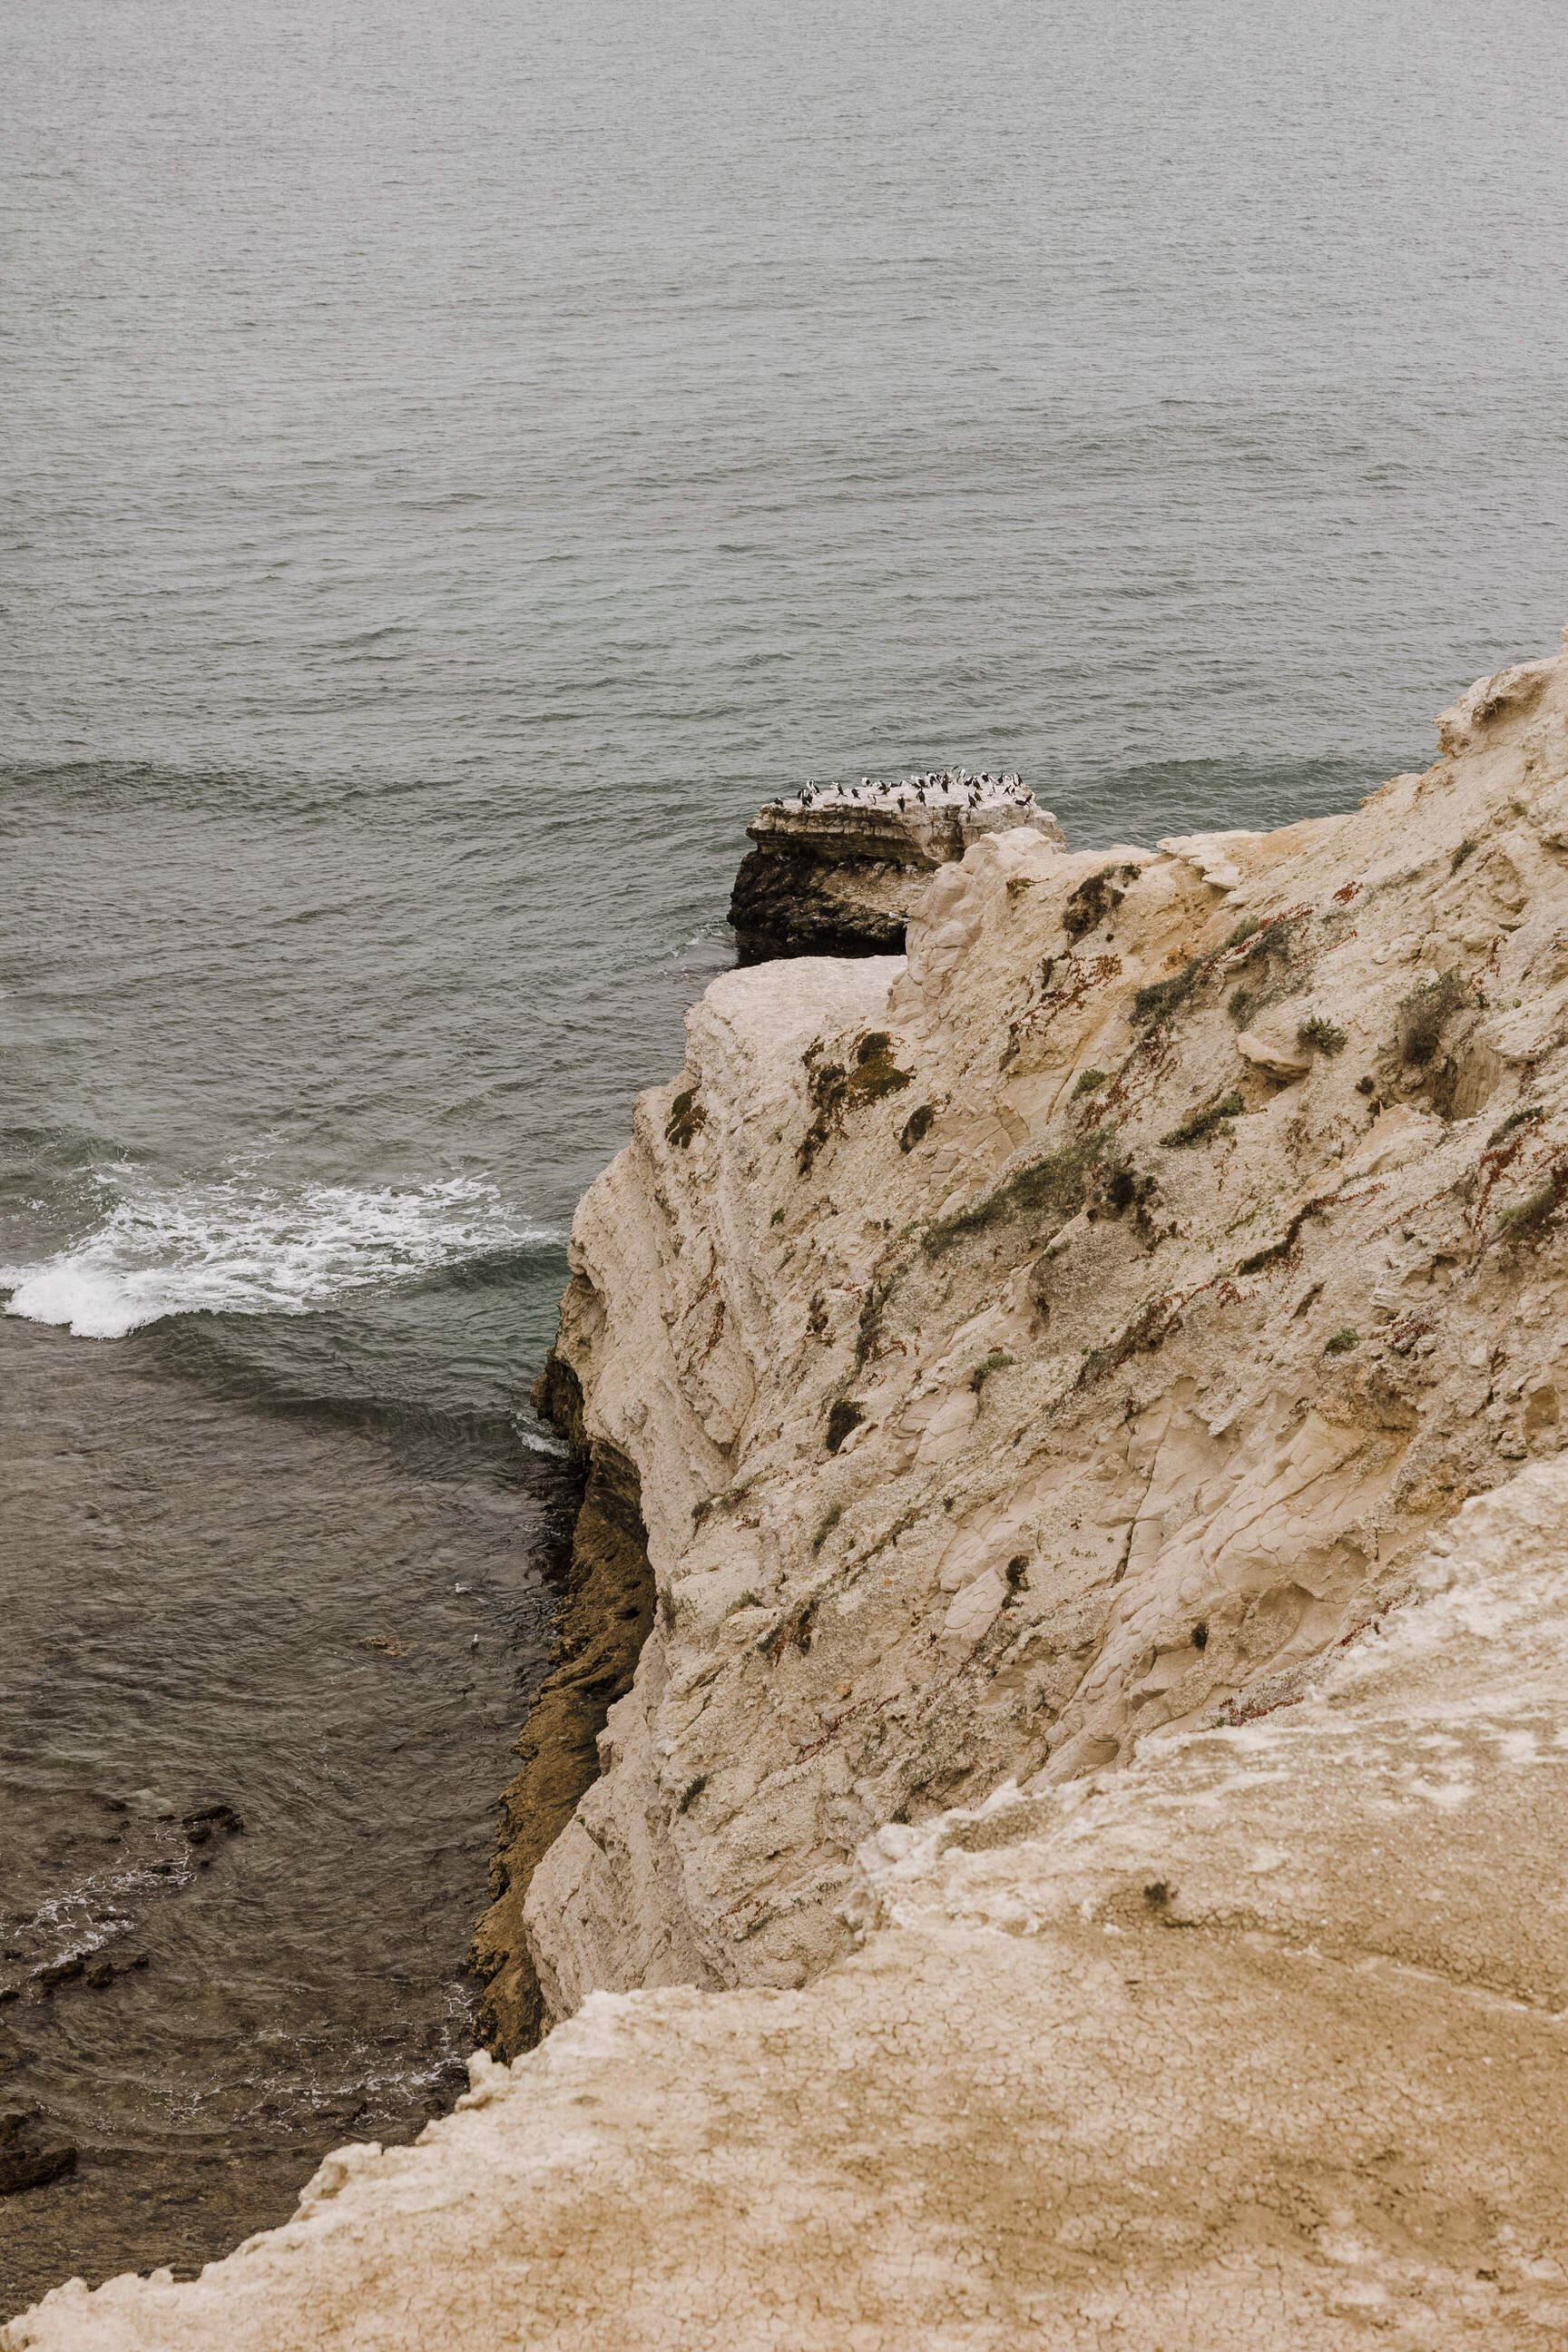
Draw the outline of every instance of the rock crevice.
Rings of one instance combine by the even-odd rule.
[[[535,1406],[567,1436],[584,1475],[551,1668],[517,1743],[522,1767],[503,1794],[497,1853],[490,1867],[492,1902],[476,1929],[469,1964],[486,1982],[478,2021],[480,2040],[493,2053],[509,2058],[534,2046],[547,2027],[548,2012],[535,1964],[522,1931],[522,1908],[534,1871],[599,1770],[598,1743],[610,1706],[627,1690],[653,1619],[654,1593],[640,1506],[640,1481],[634,1463],[612,1444],[585,1433],[580,1388],[571,1369],[552,1354],[535,1389]]]

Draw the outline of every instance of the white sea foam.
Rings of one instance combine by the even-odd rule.
[[[266,1188],[243,1173],[216,1182],[161,1186],[139,1171],[124,1166],[106,1172],[106,1181],[121,1195],[106,1219],[81,1241],[38,1265],[0,1269],[0,1287],[13,1290],[5,1312],[89,1338],[117,1338],[162,1317],[201,1310],[232,1313],[305,1313],[353,1290],[408,1278],[501,1247],[559,1239],[553,1233],[521,1222],[488,1180],[460,1176],[414,1191],[319,1184],[287,1192]]]

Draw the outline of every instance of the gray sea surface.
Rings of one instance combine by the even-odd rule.
[[[0,2202],[0,2306],[69,2275],[196,2264],[283,2216],[321,2152],[348,2137],[406,2138],[452,2095],[471,2029],[464,1957],[512,1740],[545,1659],[570,1484],[526,1400],[551,1330],[574,1200],[625,1137],[636,1089],[679,1066],[683,1010],[732,954],[723,910],[749,814],[804,776],[1017,766],[1079,845],[1331,812],[1428,754],[1431,715],[1479,673],[1552,649],[1568,609],[1568,16],[1544,0],[1170,0],[542,7],[534,0],[40,0],[1,21],[4,496],[0,607],[0,2108],[31,2108],[80,2149],[74,2177]],[[195,1836],[215,1805],[246,1826]]]

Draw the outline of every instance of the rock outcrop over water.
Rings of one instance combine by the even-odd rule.
[[[525,1964],[555,2032],[510,2069],[479,2058],[468,2107],[406,2150],[330,2158],[294,2221],[189,2284],[60,2293],[0,2338],[10,2352],[509,2342],[577,2346],[1166,2347],[1554,2347],[1568,2339],[1564,1863],[1568,1863],[1568,1469],[1558,1454],[1568,1362],[1568,660],[1482,680],[1440,723],[1441,757],[1340,818],[1076,856],[1029,825],[985,837],[937,873],[910,923],[907,959],[803,960],[726,974],[690,1015],[686,1068],[638,1102],[632,1141],[580,1207],[552,1385],[635,1486],[655,1609],[632,1688],[609,1708],[595,1780],[489,1942],[496,1969]]]
[[[783,957],[886,955],[903,952],[907,925],[939,866],[962,858],[971,843],[994,833],[1029,824],[1058,842],[1062,837],[1054,817],[1037,808],[1017,776],[972,778],[961,771],[888,781],[865,779],[857,786],[807,784],[795,798],[766,804],[746,830],[756,845],[741,863],[729,911],[742,967]]]
[[[1410,1600],[1341,1650],[1300,1703],[1244,1726],[1156,1736],[1126,1770],[989,1800],[868,1841],[847,1892],[848,1955],[804,1990],[600,1992],[510,2070],[479,2055],[462,2109],[405,2149],[347,2147],[321,2166],[293,2219],[185,2285],[161,2277],[59,2290],[0,2336],[7,2352],[440,2352],[455,2346],[552,2347],[552,2352],[900,2352],[935,2345],[989,2352],[1360,2352],[1372,2342],[1443,2352],[1556,2352],[1568,2336],[1564,1867],[1568,1861],[1568,1466],[1551,1462],[1469,1503],[1410,1567]]]

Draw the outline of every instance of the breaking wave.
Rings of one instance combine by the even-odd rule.
[[[5,1312],[89,1338],[116,1338],[166,1317],[193,1313],[303,1314],[355,1290],[409,1279],[500,1249],[560,1242],[560,1234],[520,1221],[488,1179],[463,1176],[409,1190],[319,1184],[285,1192],[261,1187],[247,1176],[168,1187],[123,1166],[106,1173],[105,1182],[120,1195],[105,1220],[84,1238],[36,1266],[0,1268],[0,1288],[12,1291]]]

